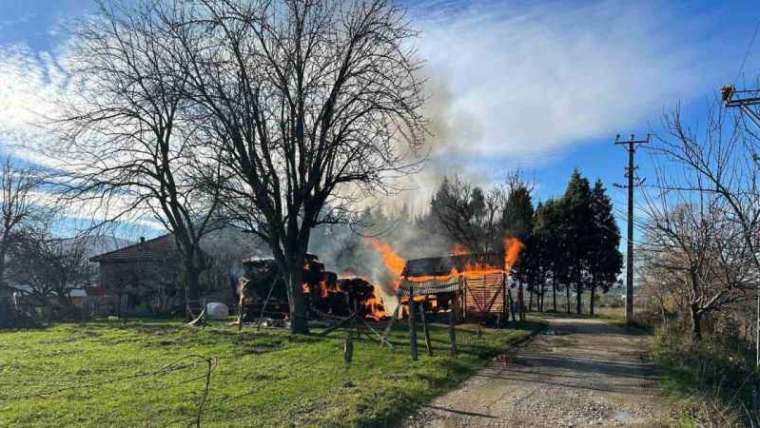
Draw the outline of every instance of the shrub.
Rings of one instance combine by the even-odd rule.
[[[657,332],[654,344],[653,356],[658,363],[666,369],[663,384],[666,392],[680,399],[678,418],[689,420],[699,426],[755,426],[760,417],[756,404],[756,391],[760,391],[760,374],[755,368],[754,355],[747,346],[736,347],[736,337],[709,336],[697,343],[693,342],[684,331],[676,327],[660,327]]]

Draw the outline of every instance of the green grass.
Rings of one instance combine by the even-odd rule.
[[[594,315],[590,315],[588,312],[588,307],[584,305],[582,314],[576,314],[574,305],[571,309],[570,313],[567,313],[564,307],[558,308],[558,311],[554,312],[551,306],[545,306],[545,312],[540,312],[536,311],[531,313],[543,318],[572,319],[600,319],[609,320],[614,323],[621,321],[624,323],[624,308],[601,306],[596,306]]]
[[[757,421],[758,415],[748,410],[752,408],[752,388],[759,378],[754,368],[753,356],[747,352],[745,347],[706,336],[701,343],[692,343],[688,337],[688,333],[672,329],[659,328],[653,341],[651,356],[653,360],[661,369],[660,384],[664,393],[672,402],[674,425],[682,427],[711,426],[722,426],[729,427],[750,425],[750,418]]]
[[[137,320],[128,322],[102,322],[57,325],[44,330],[0,332],[0,426],[78,426],[149,427],[186,426],[194,422],[205,382],[206,361],[186,358],[190,354],[217,359],[202,420],[203,426],[385,426],[397,421],[417,406],[455,386],[492,358],[539,327],[537,323],[506,330],[485,329],[478,336],[473,326],[460,326],[457,336],[460,352],[456,358],[448,356],[448,333],[444,327],[432,327],[435,356],[428,358],[420,335],[420,359],[415,362],[409,358],[407,332],[400,329],[392,333],[393,351],[365,337],[354,343],[353,362],[348,366],[343,359],[344,332],[335,332],[330,337],[292,336],[283,331],[246,328],[239,334],[235,327],[218,324],[195,329],[172,321]],[[156,374],[161,368],[180,360],[177,370]]]

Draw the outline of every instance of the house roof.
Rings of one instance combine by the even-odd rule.
[[[90,258],[90,262],[107,263],[150,261],[155,261],[172,257],[176,252],[175,242],[172,234],[167,234],[149,240],[145,240],[119,249],[101,254]]]
[[[460,271],[464,271],[467,265],[487,265],[502,269],[504,268],[504,255],[496,253],[485,253],[483,254],[476,254],[454,255],[438,257],[432,257],[416,259],[411,259],[407,261],[402,275],[407,277],[422,276],[436,276],[449,274],[454,267]]]

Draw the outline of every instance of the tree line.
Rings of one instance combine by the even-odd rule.
[[[536,308],[542,311],[546,308],[544,297],[550,292],[552,309],[557,312],[557,293],[565,291],[566,309],[569,313],[571,292],[575,293],[575,310],[578,315],[582,312],[582,295],[588,291],[591,295],[589,311],[593,315],[597,291],[606,292],[615,284],[622,267],[622,257],[619,249],[620,233],[614,218],[612,203],[603,184],[599,179],[592,188],[588,180],[576,169],[570,178],[563,196],[533,204],[532,187],[516,176],[512,176],[505,187],[498,187],[485,191],[468,185],[457,179],[444,181],[431,201],[431,214],[441,223],[452,238],[474,251],[500,251],[504,235],[516,237],[522,241],[525,248],[515,269],[515,276],[521,289],[524,285],[530,294],[529,306],[536,298]]]

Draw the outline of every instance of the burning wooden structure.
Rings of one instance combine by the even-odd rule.
[[[498,325],[507,320],[512,304],[510,289],[510,274],[523,247],[519,239],[505,238],[503,252],[479,254],[461,252],[447,256],[404,260],[387,244],[369,237],[368,241],[380,255],[388,272],[392,274],[390,283],[384,284],[387,292],[390,287],[395,291],[398,303],[393,314],[387,313],[379,294],[379,288],[362,278],[352,277],[339,278],[335,273],[328,272],[315,256],[309,254],[304,269],[303,291],[307,298],[311,318],[333,317],[341,321],[325,330],[324,335],[342,326],[362,324],[383,343],[392,346],[387,338],[394,320],[405,314],[409,324],[410,348],[413,360],[417,358],[417,317],[421,319],[427,352],[432,355],[432,347],[427,325],[427,314],[442,312],[448,313],[451,352],[456,353],[456,339],[455,326],[460,319],[495,320]],[[270,299],[274,299],[273,305],[284,318],[287,313],[287,300],[283,280],[277,277],[277,266],[271,258],[245,261],[246,273],[240,281],[239,290],[242,307],[263,299],[262,315]],[[383,336],[367,323],[367,318],[376,320],[391,316]],[[345,347],[350,350],[351,334]]]
[[[492,316],[505,320],[508,314],[511,297],[509,291],[509,271],[512,265],[503,254],[489,253],[487,254],[465,254],[409,260],[404,268],[399,286],[399,293],[403,296],[421,296],[431,310],[450,309],[456,299],[460,317],[482,319]]]
[[[328,271],[315,255],[307,254],[303,275],[303,291],[306,298],[310,318],[318,319],[325,317],[347,317],[356,314],[362,318],[379,319],[386,315],[381,301],[375,294],[375,287],[365,279],[352,276],[338,278],[336,273]],[[241,321],[257,319],[264,315],[276,318],[285,318],[289,312],[289,308],[284,279],[279,275],[276,263],[273,258],[253,258],[243,261],[244,273],[238,280],[235,292],[238,299]]]
[[[504,251],[500,253],[477,254],[460,252],[450,256],[416,259],[405,261],[393,251],[390,246],[375,239],[369,241],[382,257],[387,269],[398,276],[396,288],[399,303],[386,330],[386,335],[390,331],[392,322],[406,309],[410,338],[410,349],[412,358],[417,359],[417,317],[421,318],[427,352],[432,356],[432,346],[427,326],[426,313],[431,310],[435,312],[445,309],[449,316],[449,331],[452,353],[456,353],[456,339],[455,326],[459,318],[474,318],[481,319],[495,317],[498,325],[506,321],[512,301],[509,285],[509,278],[512,269],[524,245],[517,239],[507,237],[504,241]]]

